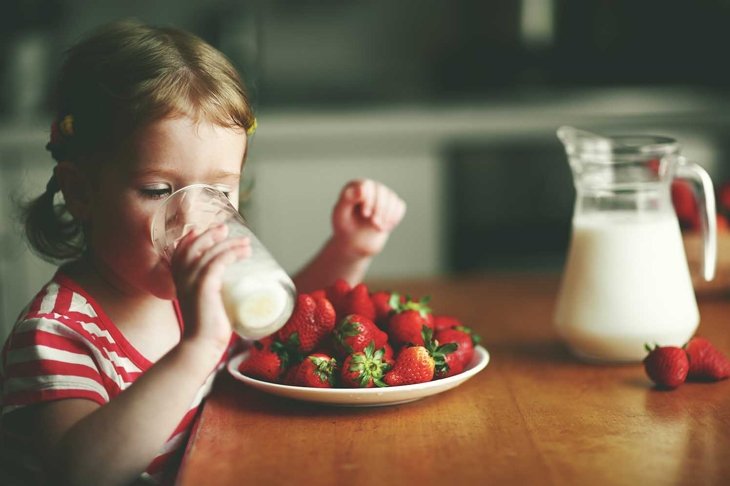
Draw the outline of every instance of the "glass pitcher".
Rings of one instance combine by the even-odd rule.
[[[698,202],[704,245],[702,275],[708,281],[714,277],[716,257],[716,228],[714,192],[711,179],[705,170],[681,156],[679,144],[672,138],[653,136],[627,136],[605,137],[570,127],[561,127],[557,132],[566,149],[576,188],[571,240],[556,307],[555,324],[560,335],[577,356],[590,361],[634,362],[642,360],[646,355],[645,345],[684,345],[699,325],[699,314],[677,217],[671,199],[671,183],[675,177],[690,179]]]

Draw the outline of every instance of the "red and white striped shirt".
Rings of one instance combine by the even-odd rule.
[[[24,406],[65,398],[83,398],[104,405],[128,387],[153,364],[143,356],[129,343],[96,302],[70,278],[59,272],[36,296],[20,316],[3,348],[0,375],[1,394],[0,403],[3,420],[8,418],[7,414]],[[188,411],[162,449],[147,468],[140,479],[155,484],[163,481],[176,470],[201,401],[209,392],[216,373],[212,373],[197,394]],[[178,308],[175,306],[181,327],[182,321]],[[3,441],[9,440],[7,434],[3,433]]]

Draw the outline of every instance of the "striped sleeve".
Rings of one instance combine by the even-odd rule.
[[[73,329],[59,320],[48,317],[34,317],[20,322],[6,344],[2,384],[3,414],[26,405],[66,398],[82,398],[104,405],[110,399],[93,353],[84,338]]]

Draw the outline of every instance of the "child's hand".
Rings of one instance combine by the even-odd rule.
[[[335,241],[343,250],[359,257],[368,257],[373,256],[381,252],[392,230],[399,224],[405,213],[406,205],[393,191],[384,185],[372,180],[364,179],[352,181],[345,185],[335,206],[332,217]]]
[[[249,238],[238,238],[226,239],[228,228],[223,224],[199,233],[193,230],[180,241],[172,257],[171,268],[185,325],[184,340],[198,340],[225,349],[230,339],[232,330],[230,322],[225,312],[221,296],[222,278],[226,267],[238,260],[248,257],[251,251]]]

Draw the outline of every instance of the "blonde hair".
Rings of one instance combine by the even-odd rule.
[[[57,116],[47,148],[55,160],[80,164],[93,158],[103,160],[99,155],[110,153],[127,142],[139,130],[150,123],[169,116],[186,116],[228,127],[239,127],[247,131],[254,127],[255,119],[243,83],[235,69],[224,55],[195,35],[178,29],[147,26],[134,21],[123,21],[109,24],[94,32],[69,50],[57,86]],[[54,173],[44,193],[29,203],[25,210],[25,232],[31,247],[43,258],[50,261],[62,261],[79,257],[86,245],[81,224],[73,219],[62,202],[54,199],[59,186]]]

